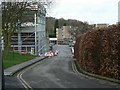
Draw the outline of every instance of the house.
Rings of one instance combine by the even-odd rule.
[[[96,28],[104,28],[108,27],[108,24],[102,23],[100,24],[96,24]]]

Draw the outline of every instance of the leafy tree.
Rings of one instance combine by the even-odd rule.
[[[56,29],[60,27],[59,26],[58,20],[55,21],[54,30],[54,36],[52,37],[56,37]]]
[[[65,22],[63,26],[67,26]]]
[[[52,36],[56,37],[55,36],[53,33],[55,33],[56,32],[55,25],[57,19],[59,24],[58,27],[61,28],[63,26],[71,26],[72,28],[73,29],[69,32],[75,37],[80,34],[86,33],[88,31],[92,29],[92,26],[90,25],[86,22],[78,21],[79,20],[70,19],[66,20],[62,18],[58,19],[51,17],[47,17],[46,20],[47,25],[46,23],[46,29],[49,34],[50,37],[52,32],[52,35]]]
[[[27,2],[2,2],[2,28],[3,30],[2,31],[4,39],[4,44],[5,52],[9,50],[11,38],[12,33],[16,30],[17,26],[18,19],[19,20],[21,20],[22,14],[25,9],[25,8],[27,4]]]

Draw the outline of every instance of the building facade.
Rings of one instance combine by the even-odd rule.
[[[99,28],[104,28],[108,27],[108,24],[96,24],[96,27]]]
[[[56,33],[57,37],[56,35],[58,42],[58,44],[68,44],[70,39],[71,39],[71,33],[70,35],[71,26],[63,26],[63,27],[56,30]]]
[[[46,53],[44,52],[48,51],[48,47],[49,49],[48,44],[49,44],[48,40],[46,36],[46,29],[45,31],[46,23],[46,16],[45,18],[46,14],[46,8],[45,10],[44,6],[41,6],[39,9],[36,5],[35,7],[31,8],[31,10],[25,12],[24,17],[22,18],[26,19],[25,21],[23,20],[25,22],[20,23],[20,26],[18,22],[18,27],[16,31],[12,36],[11,41],[11,49],[14,51],[22,52],[26,52],[37,55],[41,53]]]

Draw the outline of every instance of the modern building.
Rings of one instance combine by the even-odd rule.
[[[37,55],[41,53],[46,53],[44,52],[48,51],[49,47],[49,41],[46,36],[46,29],[45,31],[46,23],[46,16],[45,18],[46,14],[46,8],[45,10],[44,6],[41,5],[39,8],[38,5],[34,5],[36,6],[32,5],[34,6],[29,8],[31,9],[27,11],[25,11],[23,19],[23,20],[22,24],[21,22],[18,22],[18,27],[16,31],[12,36],[11,41],[11,49],[15,51],[22,52],[26,52]]]

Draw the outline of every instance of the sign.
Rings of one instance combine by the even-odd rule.
[[[31,47],[31,55],[34,55],[35,51],[34,48]]]

